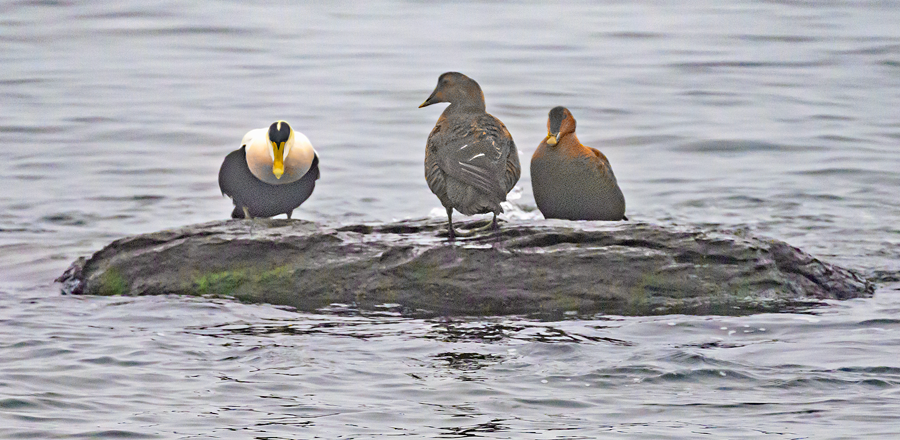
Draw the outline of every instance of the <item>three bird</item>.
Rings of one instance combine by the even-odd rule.
[[[424,107],[437,103],[448,103],[427,140],[425,156],[425,176],[428,185],[447,211],[449,237],[473,235],[478,230],[458,231],[453,227],[452,214],[454,209],[465,215],[492,213],[494,217],[488,227],[497,228],[497,214],[504,212],[501,204],[518,181],[521,171],[516,145],[504,124],[486,111],[483,92],[477,82],[458,72],[448,72],[441,75],[433,92],[419,107]],[[292,211],[310,196],[319,177],[318,156],[307,138],[294,130],[284,121],[277,121],[267,129],[252,130],[245,135],[240,148],[226,156],[219,173],[220,190],[234,200],[233,218],[269,217],[283,213],[290,219]],[[548,134],[533,155],[531,163],[532,185],[536,203],[545,217],[575,220],[624,220],[625,202],[607,158],[597,150],[582,145],[575,134],[575,119],[566,107],[556,107],[549,112]]]

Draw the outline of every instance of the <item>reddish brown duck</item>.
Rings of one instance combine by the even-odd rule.
[[[478,83],[458,72],[447,72],[440,76],[435,90],[419,108],[444,101],[450,104],[442,113],[428,138],[425,157],[425,175],[429,188],[439,198],[447,213],[449,230],[449,237],[470,235],[476,231],[460,232],[454,230],[452,220],[453,208],[465,215],[493,213],[492,227],[497,228],[497,214],[503,212],[500,204],[519,179],[521,171],[516,147],[512,137],[502,122],[485,111],[484,95]]]
[[[607,158],[599,150],[582,145],[575,133],[576,122],[569,110],[564,107],[555,107],[550,111],[548,121],[548,135],[535,151],[531,161],[531,177],[534,196],[537,206],[546,218],[553,218],[573,220],[625,220],[625,199]]]

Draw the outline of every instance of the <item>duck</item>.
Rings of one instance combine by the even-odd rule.
[[[560,105],[550,110],[547,125],[548,133],[532,156],[530,167],[531,179],[534,198],[537,206],[545,218],[573,220],[605,220],[610,221],[627,220],[625,213],[625,199],[607,157],[597,149],[584,146],[579,140],[576,134],[576,120],[568,109]]]
[[[243,137],[241,147],[226,156],[219,170],[218,181],[222,194],[231,198],[235,206],[230,216],[235,219],[266,218],[285,213],[289,220],[293,211],[310,197],[320,176],[318,155],[309,140],[303,133],[296,131],[284,120],[273,122],[269,127],[250,130]]]
[[[453,226],[452,215],[454,209],[465,215],[493,213],[493,218],[488,227],[498,230],[497,215],[503,212],[502,203],[518,181],[521,173],[517,149],[512,137],[505,125],[497,118],[486,112],[484,94],[476,81],[459,72],[446,72],[439,76],[437,85],[432,93],[418,108],[422,108],[438,103],[449,103],[438,119],[426,142],[425,163],[425,176],[429,188],[438,198],[446,210],[448,221],[448,236],[451,241],[457,236],[470,236],[479,230],[456,231]]]

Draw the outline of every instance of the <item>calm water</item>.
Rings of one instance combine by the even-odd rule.
[[[558,5],[464,2],[438,7],[426,2],[333,3],[326,7],[246,2],[7,1],[0,8],[0,438],[383,438],[388,437],[549,439],[654,438],[896,438],[900,433],[900,28],[900,1],[826,1],[591,2]],[[437,199],[426,188],[422,166],[425,140],[441,108],[418,109],[442,71],[459,70],[481,82],[489,111],[506,122],[526,163],[542,138],[549,108],[564,104],[576,115],[580,139],[609,156],[628,202],[628,217],[657,223],[730,228],[787,241],[821,258],[860,270],[880,284],[874,299],[848,301],[807,314],[759,315],[741,318],[677,316],[537,322],[519,318],[423,320],[339,310],[309,315],[270,306],[181,297],[107,298],[61,296],[52,281],[78,256],[89,254],[117,237],[228,217],[232,207],[215,184],[218,165],[246,131],[284,118],[310,138],[320,154],[322,180],[295,217],[338,224],[444,215]],[[536,218],[527,165],[506,219]]]

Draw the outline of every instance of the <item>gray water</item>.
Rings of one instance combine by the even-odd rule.
[[[900,434],[900,50],[900,3],[891,1],[612,1],[558,4],[461,2],[439,6],[426,2],[378,1],[307,6],[288,2],[8,1],[0,4],[0,373],[0,438],[330,439],[483,437],[500,439],[897,438]],[[577,118],[579,138],[608,155],[627,200],[629,218],[655,223],[733,229],[789,242],[822,259],[861,271],[879,285],[874,298],[848,301],[803,313],[724,317],[706,316],[614,317],[543,322],[514,317],[424,320],[338,308],[311,315],[268,305],[182,297],[110,298],[62,296],[53,281],[73,260],[123,236],[226,218],[232,206],[216,187],[217,167],[247,131],[283,118],[309,137],[321,156],[321,181],[294,217],[329,223],[376,222],[444,215],[423,178],[424,143],[442,107],[419,108],[443,71],[462,71],[481,83],[489,111],[504,121],[516,140],[525,167],[504,219],[537,218],[526,163],[544,135],[548,109],[565,104]]]

